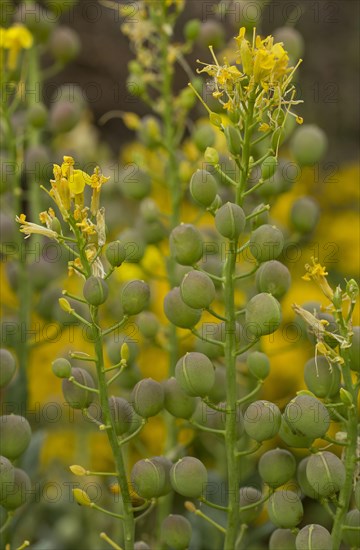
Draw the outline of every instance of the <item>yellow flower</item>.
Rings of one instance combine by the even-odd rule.
[[[59,236],[57,232],[52,230],[47,227],[44,227],[34,223],[26,221],[26,217],[23,213],[15,218],[16,222],[21,224],[20,227],[20,231],[26,235],[25,238],[29,238],[33,234],[38,234],[47,237],[51,239],[57,240]]]
[[[304,265],[307,272],[302,278],[307,281],[314,280],[319,286],[323,292],[326,297],[331,301],[332,301],[334,293],[329,284],[326,278],[328,274],[325,267],[322,267],[314,257],[312,257],[312,265],[308,264]]]
[[[16,69],[19,52],[23,49],[28,49],[32,47],[33,43],[33,37],[30,31],[23,25],[19,24],[16,24],[7,29],[1,29],[0,38],[0,48],[9,50],[7,60],[7,68],[12,71]]]
[[[73,195],[77,195],[83,193],[86,184],[92,185],[92,181],[90,175],[83,171],[78,169],[74,169],[68,178],[69,185],[70,191]]]

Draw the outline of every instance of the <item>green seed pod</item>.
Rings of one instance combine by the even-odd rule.
[[[319,204],[312,197],[308,197],[304,196],[306,197],[301,197],[294,202],[291,211],[290,216],[290,220],[295,229],[301,233],[304,234],[312,232],[315,228],[319,220],[320,216],[320,211]]]
[[[11,511],[17,509],[25,503],[31,501],[31,482],[29,477],[26,472],[18,468],[14,468],[14,479],[13,484],[4,487],[4,497],[1,504],[6,510]]]
[[[52,363],[52,370],[55,376],[59,378],[69,378],[71,375],[71,370],[72,368],[70,362],[65,358],[56,358]]]
[[[204,152],[207,147],[211,147],[215,142],[215,134],[213,129],[210,124],[203,124],[198,126],[193,133],[192,138],[195,144],[199,151]]]
[[[283,42],[285,50],[287,51],[292,60],[297,60],[303,56],[305,44],[304,39],[300,32],[294,28],[290,26],[284,26],[276,29],[273,34],[275,41],[273,42]]]
[[[119,241],[113,241],[108,244],[105,253],[106,257],[108,261],[112,267],[118,267],[125,261],[126,255],[126,250],[123,244]]]
[[[144,542],[142,541],[136,541],[134,544],[134,550],[151,550],[150,546]]]
[[[146,247],[145,243],[139,231],[134,229],[127,229],[118,234],[118,239],[122,242],[126,252],[125,261],[128,263],[137,263],[141,261],[145,253]]]
[[[197,405],[197,399],[185,393],[174,376],[163,382],[164,394],[164,406],[167,411],[176,418],[181,418],[188,419],[192,417]]]
[[[101,277],[90,276],[86,281],[83,288],[83,295],[88,303],[94,306],[99,306],[105,302],[108,296],[108,286],[106,282]]]
[[[199,498],[205,490],[208,478],[207,471],[202,462],[196,458],[192,457],[184,457],[174,464],[171,469],[170,474],[171,483],[174,490],[181,495],[190,498]]]
[[[126,86],[129,93],[135,97],[141,97],[144,93],[146,90],[146,85],[142,75],[138,75],[133,73],[130,73],[126,81]]]
[[[220,163],[219,162],[219,155],[216,149],[212,147],[207,147],[204,154],[204,161],[212,165]]]
[[[313,165],[321,160],[326,151],[328,143],[327,137],[324,131],[315,125],[308,124],[300,127],[295,131],[290,143],[290,149],[296,160],[300,165]]]
[[[263,505],[259,503],[259,505],[247,510],[242,510],[241,508],[254,504],[262,499],[262,495],[261,491],[253,487],[241,487],[239,493],[239,507],[240,505],[239,516],[240,522],[248,524],[254,520],[258,517],[262,509]]]
[[[117,435],[123,435],[128,432],[129,432],[134,419],[134,410],[130,403],[126,399],[119,397],[115,397],[113,396],[109,398],[109,406],[111,415],[115,426],[115,430]]]
[[[156,244],[162,241],[167,235],[167,230],[163,223],[160,219],[154,220],[150,222],[139,218],[137,223],[137,227],[144,240],[147,244]]]
[[[360,326],[353,326],[353,333],[351,346],[348,351],[349,351],[350,365],[351,370],[356,372],[360,372]]]
[[[144,337],[150,339],[154,339],[158,332],[160,327],[160,323],[157,317],[154,313],[147,311],[143,311],[145,312],[140,313],[137,320],[138,326],[140,331]]]
[[[199,34],[201,26],[201,21],[198,19],[191,19],[185,24],[184,29],[184,36],[186,41],[191,41],[196,40]]]
[[[197,352],[205,354],[210,359],[214,359],[220,357],[224,355],[224,350],[222,346],[209,342],[207,342],[201,339],[197,339],[195,343],[195,348]],[[202,323],[199,328],[198,331],[202,338],[209,337],[215,340],[220,340],[220,324],[218,323],[206,322],[208,323]]]
[[[166,471],[164,466],[159,461],[155,461],[151,459],[144,459],[135,463],[131,471],[131,482],[137,494],[146,499],[154,498],[163,495],[166,484]]]
[[[138,344],[127,335],[123,333],[116,335],[116,338],[107,341],[106,345],[106,349],[110,360],[112,364],[116,364],[120,362],[121,358],[120,353],[121,348],[124,343],[126,343],[128,347],[129,352],[129,356],[127,360],[127,365],[133,365],[136,360],[139,353],[139,349]]]
[[[269,550],[296,550],[295,542],[296,536],[290,529],[276,529],[272,534],[269,541]]]
[[[300,435],[294,431],[282,416],[280,429],[279,431],[279,435],[282,440],[287,446],[297,448],[309,448],[314,440],[314,437],[309,437],[304,435]]]
[[[271,294],[265,293],[260,293],[252,298],[246,305],[245,322],[246,333],[258,337],[275,332],[280,325],[281,321],[281,310],[280,305],[276,299]]]
[[[360,510],[360,480],[358,480],[355,485],[354,489],[354,493],[355,503],[358,510]]]
[[[249,405],[246,410],[244,416],[244,425],[246,433],[252,438],[259,442],[261,442],[273,438],[279,431],[281,420],[281,414],[279,408],[274,404],[268,401],[263,400],[261,401],[256,401]]]
[[[84,389],[77,386],[65,378],[62,383],[62,389],[65,399],[70,406],[75,409],[83,409],[88,407],[94,400],[95,393]],[[89,388],[96,388],[91,374],[84,369],[76,367],[72,369],[72,376],[74,377],[75,381]]]
[[[164,469],[165,473],[165,483],[163,488],[162,495],[169,493],[172,489],[170,478],[170,472],[173,465],[172,461],[166,457],[161,455],[162,456],[156,456],[151,458],[151,461],[156,464],[158,464]]]
[[[277,228],[268,224],[264,224],[253,231],[250,238],[250,250],[252,254],[258,262],[263,262],[275,259],[281,254],[284,244],[284,238],[282,232]]]
[[[121,173],[120,178],[120,187],[123,194],[127,199],[141,200],[149,195],[151,191],[151,179],[149,175],[145,172],[139,169],[134,172],[133,165],[129,165],[129,168],[125,168]]]
[[[317,398],[307,395],[299,395],[291,400],[286,407],[284,413],[284,417],[294,432],[302,436],[315,439],[324,436],[330,425],[330,416],[325,406]]]
[[[287,450],[278,448],[265,452],[260,458],[258,466],[259,473],[264,482],[272,488],[276,488],[279,487],[292,479],[296,471],[296,462],[294,456]]]
[[[346,476],[344,463],[335,455],[327,451],[319,452],[311,456],[306,466],[306,476],[310,485],[317,493],[321,497],[328,497],[338,492],[343,485]]]
[[[217,182],[213,176],[209,172],[205,170],[197,170],[193,175],[190,182],[190,192],[192,197],[196,202],[202,206],[206,207],[210,206],[213,202],[216,196],[217,192]]]
[[[121,295],[121,303],[123,310],[124,314],[129,315],[135,315],[141,312],[148,306],[150,298],[150,289],[149,285],[145,282],[141,280],[134,280],[129,282],[122,288]]]
[[[0,430],[1,452],[2,456],[12,460],[17,458],[24,453],[30,443],[32,431],[29,422],[22,416],[11,414],[9,415],[4,415],[0,416]]]
[[[200,33],[198,38],[198,42],[202,47],[207,49],[211,44],[215,51],[223,47],[225,40],[225,33],[223,25],[215,19],[211,19],[209,18],[201,25],[200,29]]]
[[[277,158],[273,156],[268,156],[263,162],[261,166],[261,177],[264,181],[269,179],[272,178],[276,171],[278,164]]]
[[[310,484],[307,478],[306,473],[306,469],[308,461],[310,457],[310,455],[301,460],[298,465],[297,470],[297,480],[301,490],[304,495],[315,500],[319,497],[317,492]]]
[[[51,130],[57,134],[60,133],[64,133],[68,132],[74,128],[78,123],[82,115],[83,110],[81,106],[74,102],[62,100],[53,104],[50,109],[49,118],[49,125]]]
[[[226,400],[226,369],[220,366],[217,368],[215,368],[215,381],[213,386],[208,393],[208,397],[211,402],[216,404]]]
[[[288,490],[277,490],[270,498],[268,502],[268,511],[270,520],[279,528],[292,528],[299,524],[303,516],[303,508],[301,500],[297,494]]]
[[[296,537],[296,550],[323,550],[332,547],[332,539],[330,534],[328,530],[322,526],[317,524],[309,524],[302,528],[299,532]]]
[[[11,380],[16,370],[16,362],[14,357],[7,349],[1,348],[0,351],[0,388],[2,388],[8,384]]]
[[[184,517],[180,515],[175,515],[171,514],[164,519],[161,526],[161,537],[164,542],[168,545],[175,550],[185,550],[189,547],[191,539],[192,533],[192,528],[190,522]]]
[[[61,224],[58,218],[57,217],[53,217],[51,221],[50,228],[54,231],[60,234],[62,231]]]
[[[264,380],[269,375],[270,371],[270,362],[266,354],[261,352],[256,351],[248,354],[247,359],[247,366],[249,371],[251,375],[260,380]]]
[[[244,230],[246,222],[245,214],[242,208],[236,204],[229,202],[227,202],[216,211],[215,220],[215,224],[218,231],[222,236],[231,239],[238,239],[240,235]]]
[[[250,221],[252,231],[253,231],[262,225],[267,224],[268,224],[269,220],[269,212],[268,210],[262,211],[264,204],[262,203],[253,209],[251,213],[252,217]],[[254,214],[258,212],[261,212],[255,215]]]
[[[228,148],[230,152],[231,153],[235,156],[236,156],[240,155],[241,151],[241,139],[240,134],[238,129],[233,126],[230,125],[226,127],[224,132]]]
[[[203,240],[200,231],[194,226],[190,224],[181,224],[172,230],[170,237],[170,249],[173,256],[179,264],[190,266],[200,260],[203,254]]]
[[[288,268],[277,260],[271,260],[260,265],[260,266],[256,274],[256,285],[259,292],[265,292],[270,294],[279,299],[283,297],[289,289],[291,284],[291,276]]]
[[[166,294],[164,301],[164,311],[168,320],[176,326],[183,328],[190,328],[196,325],[199,321],[201,317],[201,310],[194,309],[185,304],[181,297],[181,293],[179,288],[175,287]]]
[[[141,218],[148,222],[156,221],[159,217],[160,211],[158,206],[154,200],[150,198],[147,198],[142,201],[141,202],[139,206],[139,213]]]
[[[26,114],[28,123],[35,128],[42,128],[46,125],[48,118],[48,111],[45,105],[40,102],[38,102],[30,106],[29,106]]]
[[[49,44],[49,49],[55,60],[63,64],[65,64],[74,59],[79,54],[81,47],[81,43],[78,34],[71,28],[63,26],[56,27],[52,34]]]
[[[150,378],[145,378],[138,382],[133,389],[132,396],[132,403],[135,410],[141,417],[146,418],[154,416],[164,408],[164,393],[163,386],[158,382]]]
[[[344,525],[345,529],[343,529],[342,534],[342,540],[351,548],[359,548],[359,532],[360,518],[360,514],[359,510],[353,509],[348,512],[345,517],[344,521]],[[347,526],[351,527],[356,529],[346,529],[346,525]]]
[[[11,463],[6,457],[0,456],[0,503],[6,496],[9,485],[14,484],[15,474],[15,469]]]
[[[316,359],[312,358],[305,363],[304,372],[304,379],[308,389],[318,397],[322,398],[335,396],[339,392],[341,381],[341,373],[338,365],[333,363],[329,364],[327,360],[324,356],[318,356]]]
[[[161,141],[161,128],[158,119],[153,116],[149,115],[142,118],[140,126],[137,133],[139,140],[147,147],[151,149],[155,148]],[[150,191],[150,187],[149,187],[147,195]]]
[[[185,275],[180,288],[181,296],[186,305],[195,309],[203,309],[209,307],[212,302],[215,298],[216,293],[214,283],[208,275],[199,271],[194,270]]]
[[[191,396],[198,396],[205,397],[211,389],[215,381],[215,373],[213,365],[206,355],[195,352],[190,352],[183,356],[177,363],[175,371],[176,380],[184,391],[186,393]]]

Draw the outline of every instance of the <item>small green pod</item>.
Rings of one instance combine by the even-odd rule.
[[[176,326],[183,328],[191,328],[197,324],[201,317],[201,310],[189,307],[182,299],[180,289],[179,287],[175,287],[168,292],[164,300],[164,311],[168,320]]]
[[[63,379],[62,384],[62,389],[65,400],[73,409],[83,409],[88,408],[90,404],[94,401],[94,392],[78,387],[71,381],[67,379]],[[72,369],[71,375],[74,377],[75,381],[89,388],[96,388],[92,377],[90,373],[84,369],[76,367]]]
[[[338,365],[333,363],[329,364],[328,360],[323,356],[319,356],[316,358],[312,358],[307,361],[304,368],[304,379],[307,387],[313,394],[320,398],[331,397],[335,395],[339,392],[341,383],[341,373]]]
[[[240,134],[238,129],[233,126],[230,125],[225,128],[224,132],[227,144],[228,149],[230,153],[236,156],[240,155],[241,151],[241,139]]]
[[[137,494],[143,498],[147,499],[156,498],[163,495],[166,484],[166,471],[164,466],[159,461],[155,461],[151,459],[143,459],[135,463],[130,473],[131,482]]]
[[[114,423],[116,434],[121,436],[130,431],[132,425],[134,421],[134,410],[130,403],[126,399],[119,397],[111,396],[109,399],[109,404],[110,412],[112,419]]]
[[[6,348],[0,348],[0,388],[5,387],[11,380],[16,370],[16,362],[14,357]]]
[[[204,465],[199,459],[192,457],[184,457],[175,463],[172,467],[170,473],[171,484],[174,490],[181,495],[190,498],[199,498],[205,491],[208,479],[207,471]]]
[[[150,288],[148,284],[142,280],[132,280],[125,284],[121,292],[121,303],[123,310],[124,314],[129,315],[129,316],[138,314],[142,311],[148,306],[150,298]]]
[[[203,309],[209,307],[215,298],[216,294],[214,283],[208,275],[199,271],[193,270],[186,274],[183,279],[180,289],[182,298],[186,305],[194,309]]]
[[[139,263],[144,256],[146,248],[146,244],[141,234],[138,230],[132,228],[128,228],[123,231],[118,235],[118,239],[124,246],[126,255],[124,260],[128,263]]]
[[[311,456],[308,461],[306,467],[306,476],[309,483],[319,496],[318,498],[331,496],[338,492],[343,485],[346,476],[344,463],[335,455],[327,451],[319,452]]]
[[[137,321],[138,326],[141,333],[144,337],[150,339],[154,339],[158,332],[160,327],[160,323],[158,317],[152,312],[148,311],[144,311],[139,314]]]
[[[332,546],[332,538],[328,530],[322,526],[317,524],[309,524],[302,528],[298,533],[296,537],[296,550],[319,550],[330,549]]]
[[[304,196],[297,199],[293,204],[290,214],[290,220],[294,228],[302,234],[311,233],[315,228],[319,220],[320,216],[320,209],[319,205],[317,201],[311,197]]]
[[[259,461],[258,468],[259,473],[263,481],[272,488],[277,488],[284,484],[294,477],[296,470],[296,462],[294,457],[288,450],[276,448],[278,449],[273,449],[266,452],[262,455]]]
[[[296,536],[290,529],[276,529],[272,534],[269,541],[269,550],[296,550],[295,542]]]
[[[214,343],[206,341],[203,339],[197,339],[195,345],[195,349],[197,352],[205,354],[210,360],[215,359],[224,355],[224,348],[220,344],[218,345]],[[198,331],[202,338],[211,338],[220,342],[221,340],[220,323],[205,322],[201,324],[198,329]]]
[[[251,253],[257,261],[262,262],[276,259],[282,252],[284,244],[284,238],[282,232],[277,227],[267,224],[263,224],[252,232],[250,239],[250,249]]]
[[[281,422],[281,413],[279,409],[275,404],[265,400],[260,401],[256,401],[248,406],[244,414],[244,425],[246,433],[252,438],[259,442],[261,442],[275,437],[279,430]]]
[[[132,164],[121,172],[120,179],[120,187],[123,194],[126,198],[136,200],[141,200],[148,196],[151,192],[151,179],[149,175],[145,172],[143,170],[137,169],[134,171]]]
[[[308,456],[301,460],[298,465],[297,470],[297,480],[301,490],[304,495],[315,500],[319,498],[319,494],[311,485],[308,480],[306,474],[306,469],[310,456]]]
[[[197,399],[185,393],[174,376],[163,382],[164,392],[164,406],[166,410],[176,418],[181,418],[188,419],[192,417],[197,405]]]
[[[91,305],[95,306],[99,306],[105,302],[108,296],[108,286],[104,279],[100,278],[101,277],[90,276],[86,281],[83,288],[83,295],[86,301]]]
[[[43,128],[47,124],[48,116],[49,116],[48,111],[45,105],[41,102],[37,102],[27,108],[27,112],[26,114],[27,120],[30,125],[35,128]]]
[[[258,291],[268,293],[278,299],[282,298],[290,288],[291,282],[291,276],[287,266],[276,260],[271,260],[261,264],[257,271],[255,280]]]
[[[248,354],[246,360],[248,369],[250,374],[259,380],[263,380],[266,379],[270,372],[270,363],[269,359],[265,353],[257,351]]]
[[[195,397],[196,396],[205,397],[211,389],[215,381],[215,371],[213,365],[206,355],[196,352],[190,352],[183,356],[178,362],[175,369],[175,373],[176,379],[184,392],[191,396]]]
[[[244,487],[240,488],[239,495],[239,518],[241,523],[245,523],[247,524],[253,521],[258,517],[261,512],[263,505],[262,503],[248,510],[244,509],[246,506],[253,505],[258,502],[262,500],[262,495],[261,491],[255,488],[250,486],[251,487]]]
[[[218,188],[216,179],[208,171],[198,169],[193,175],[190,182],[190,192],[192,197],[196,202],[202,206],[206,207],[210,206],[213,202],[216,196]]]
[[[290,149],[296,160],[301,166],[311,166],[320,161],[324,155],[326,151],[328,143],[327,137],[324,131],[315,125],[309,124],[300,127],[295,131],[290,143]]]
[[[146,418],[154,416],[164,408],[164,393],[163,386],[158,382],[150,378],[146,378],[139,381],[134,387],[132,393],[132,403],[135,410],[141,417]]]
[[[32,500],[31,487],[31,481],[27,473],[21,469],[15,467],[14,472],[14,480],[12,484],[10,484],[4,488],[4,497],[1,504],[6,510],[11,511],[15,510],[24,504],[29,502]]]
[[[351,548],[355,549],[359,547],[360,543],[359,537],[360,515],[360,510],[354,509],[348,512],[345,517],[344,522],[344,528],[342,532],[342,540]],[[352,529],[346,529],[346,527],[354,528]]]
[[[52,363],[52,370],[55,376],[59,378],[68,378],[71,376],[71,372],[72,368],[70,362],[65,358],[60,357],[60,358],[55,359]]]
[[[274,156],[268,156],[263,162],[261,166],[261,177],[264,181],[269,179],[275,174],[278,164],[277,158]]]
[[[203,254],[203,240],[200,232],[193,224],[181,224],[173,229],[170,235],[170,246],[171,254],[178,263],[182,265],[191,266],[200,260]]]
[[[252,210],[251,214],[252,216],[250,220],[251,227],[252,231],[253,231],[262,225],[267,224],[268,224],[269,220],[269,211],[267,210],[263,210],[264,204],[262,203],[257,206]]]
[[[246,220],[245,214],[242,208],[235,203],[227,202],[216,211],[215,218],[215,224],[218,231],[222,236],[229,239],[233,239],[237,240],[245,228]]]
[[[161,537],[164,542],[168,545],[175,550],[185,550],[189,547],[191,539],[192,533],[192,528],[190,522],[184,517],[180,515],[171,514],[164,519],[161,525]]]
[[[302,35],[298,30],[293,27],[289,26],[283,26],[274,30],[273,35],[276,42],[283,42],[285,49],[293,60],[297,60],[303,56],[305,47],[304,39]]]
[[[6,497],[8,488],[10,485],[14,483],[15,475],[15,471],[14,467],[8,459],[4,456],[0,456],[0,502]]]
[[[245,323],[246,333],[258,337],[272,333],[276,331],[280,325],[281,321],[281,310],[279,302],[270,294],[266,293],[260,293],[249,300],[246,306],[245,313]]]
[[[105,253],[106,257],[108,261],[112,267],[118,267],[125,261],[126,257],[126,250],[123,244],[119,241],[113,241],[108,244]]]
[[[77,56],[81,48],[81,43],[78,34],[72,28],[64,26],[59,26],[53,30],[49,44],[49,48],[50,52],[56,61],[58,61],[62,64],[66,64]]]
[[[300,497],[294,492],[287,490],[277,490],[270,498],[268,502],[268,511],[269,517],[276,527],[283,528],[294,528],[301,522],[303,515],[303,506]]]
[[[199,126],[195,129],[192,135],[192,138],[195,144],[199,151],[204,152],[207,147],[211,147],[215,142],[215,134],[213,129],[210,124],[206,123]]]
[[[30,443],[32,433],[30,425],[26,418],[19,415],[12,414],[8,415],[0,415],[0,429],[1,455],[11,460],[15,459],[25,452]]]
[[[286,445],[290,447],[299,448],[309,448],[314,440],[314,437],[309,437],[305,435],[300,435],[292,428],[290,426],[283,416],[281,420],[281,423],[279,432],[279,436]]]
[[[328,430],[330,425],[330,415],[323,403],[314,397],[307,395],[298,395],[287,404],[284,413],[284,417],[294,432],[302,436],[315,439],[324,436]]]

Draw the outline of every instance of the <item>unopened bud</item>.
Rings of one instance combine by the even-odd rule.
[[[82,466],[78,465],[71,465],[69,468],[72,473],[77,476],[82,476],[86,475],[86,471]]]
[[[342,402],[345,405],[349,407],[353,406],[353,398],[350,392],[347,390],[343,388],[341,388],[340,391],[340,398]]]
[[[92,502],[90,498],[86,492],[81,489],[77,488],[76,488],[72,490],[74,498],[79,505],[86,506],[91,506]]]

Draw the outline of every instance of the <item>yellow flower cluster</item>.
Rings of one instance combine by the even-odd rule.
[[[306,274],[302,278],[307,281],[314,280],[319,286],[326,297],[331,301],[333,300],[334,293],[327,280],[326,277],[328,274],[325,267],[323,267],[318,263],[317,259],[313,257],[312,260],[312,264],[305,264]]]
[[[24,25],[19,24],[15,24],[7,29],[0,27],[0,43],[1,61],[3,61],[2,50],[7,50],[6,68],[11,71],[16,70],[19,54],[22,49],[30,49],[33,44],[33,37],[31,33]]]

